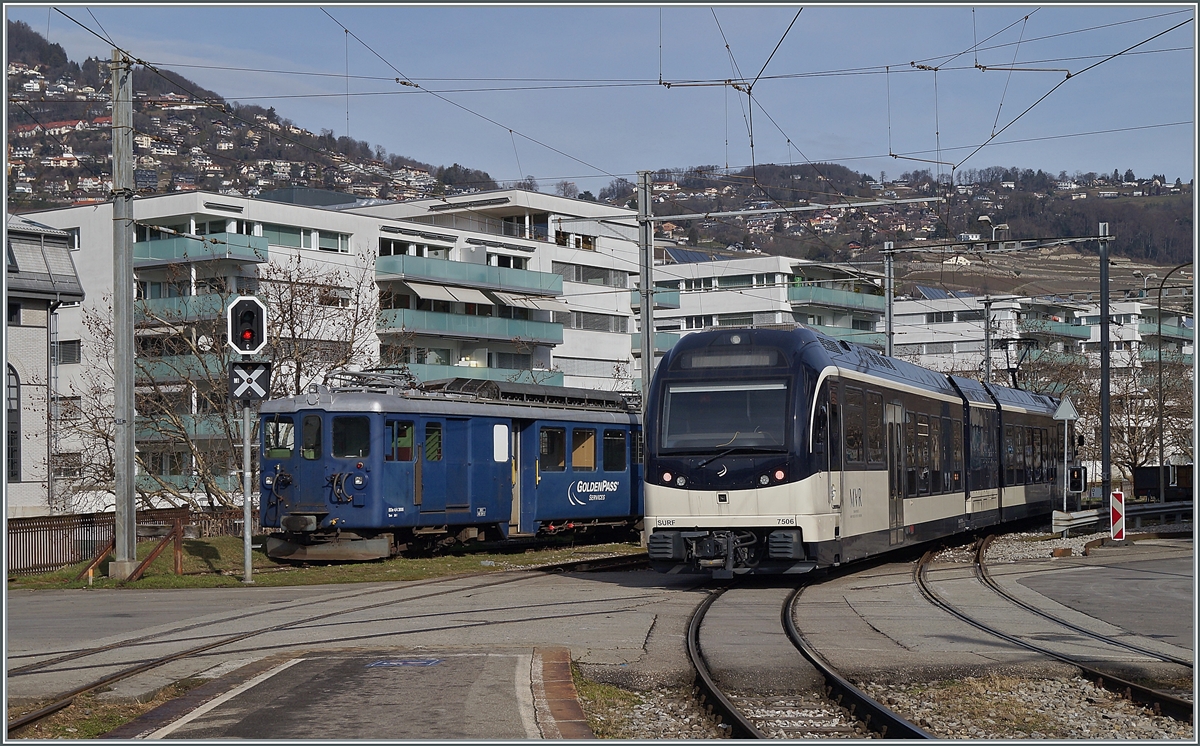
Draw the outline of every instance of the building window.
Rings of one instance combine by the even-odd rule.
[[[494,266],[506,268],[519,269],[523,270],[527,268],[528,259],[524,257],[518,257],[496,254],[487,254],[487,262],[490,266]]]
[[[713,278],[707,277],[703,278],[686,279],[685,283],[685,290],[689,291],[710,290],[713,286]]]
[[[318,250],[340,253],[349,253],[350,236],[346,234],[321,232],[319,235]]]
[[[21,475],[20,457],[21,453],[20,404],[20,379],[14,367],[8,364],[7,369],[6,394],[7,424],[6,441],[7,481],[14,482],[20,481]]]
[[[949,323],[954,321],[954,312],[950,311],[945,312],[925,313],[925,323],[929,324],[936,323]]]
[[[12,326],[19,326],[21,323],[21,306],[20,302],[10,301],[8,305],[7,325]]]
[[[54,478],[76,478],[80,476],[82,467],[82,454],[78,452],[73,452],[69,453],[55,453],[53,461],[52,470]]]
[[[77,420],[81,419],[81,397],[77,396],[55,396],[53,400],[52,413],[53,420]]]
[[[628,333],[628,317],[586,312],[555,312],[553,318],[555,323],[560,323],[567,328],[594,331]]]
[[[719,287],[724,288],[735,288],[750,287],[753,285],[754,275],[738,275],[736,276],[728,276],[719,278]]]
[[[274,224],[262,224],[262,236],[267,239],[269,245],[299,248],[311,248],[311,238],[310,231],[296,227]]]
[[[563,277],[564,281],[587,284],[602,285],[619,288],[628,288],[628,273],[623,271],[558,262],[552,262],[552,272]]]
[[[54,362],[58,364],[79,364],[81,361],[81,340],[64,340],[54,344],[52,348],[52,354]]]
[[[719,326],[753,326],[753,314],[724,314],[719,316],[718,321]]]

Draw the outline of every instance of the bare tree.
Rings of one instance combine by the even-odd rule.
[[[555,183],[555,193],[559,196],[571,199],[577,198],[579,194],[578,187],[574,182],[563,180]]]

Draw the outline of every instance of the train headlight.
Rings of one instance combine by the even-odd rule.
[[[678,487],[682,487],[685,486],[687,480],[682,474],[676,478],[675,482]]]
[[[266,475],[263,480],[266,487],[271,487],[274,483],[274,478],[270,475]]]
[[[781,481],[785,478],[786,474],[782,469],[779,469],[774,472],[774,477],[776,481]]]
[[[760,476],[759,481],[760,485],[765,486],[769,485],[770,478],[768,475],[764,474]]]
[[[361,489],[365,484],[365,477],[361,475],[355,475],[353,478],[353,483],[354,487]]]
[[[669,484],[672,480],[672,476],[669,472],[665,472],[663,475],[663,480],[664,482]]]

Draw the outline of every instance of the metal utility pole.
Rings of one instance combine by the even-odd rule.
[[[111,69],[113,125],[112,132],[113,171],[112,176],[114,277],[113,300],[114,353],[114,438],[115,560],[109,567],[110,577],[126,579],[136,567],[135,448],[134,367],[134,317],[133,224],[132,203],[134,192],[133,169],[132,64],[119,50],[113,50]]]
[[[1158,291],[1157,314],[1157,368],[1158,390],[1157,432],[1158,440],[1158,489],[1159,502],[1165,502],[1164,444],[1164,406],[1165,408],[1162,351],[1163,342],[1162,333],[1162,299],[1164,287],[1167,279],[1176,271],[1191,265],[1191,261],[1172,268],[1161,281]]]
[[[637,189],[640,262],[641,342],[642,372],[642,384],[641,388],[643,415],[647,405],[650,382],[654,367],[653,279],[653,222],[651,212],[651,171],[639,171]]]
[[[893,339],[894,331],[894,260],[892,252],[894,245],[892,241],[884,242],[885,288],[886,305],[885,328],[885,354],[889,357],[894,356],[894,343]]]
[[[1100,297],[1100,405],[1101,435],[1101,467],[1102,495],[1105,500],[1111,496],[1110,389],[1110,330],[1108,232],[1108,223],[1099,223]]]
[[[989,296],[985,296],[983,302],[985,313],[985,326],[984,330],[985,336],[984,363],[984,381],[991,383],[991,351],[992,347],[991,338],[992,320],[990,312],[992,300]]]

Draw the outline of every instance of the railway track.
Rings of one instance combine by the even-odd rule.
[[[904,738],[932,738],[929,734],[908,722],[845,680],[806,644],[794,625],[792,610],[803,586],[787,594],[780,607],[780,624],[789,641],[808,661],[825,681],[825,694],[759,696],[727,693],[717,683],[701,644],[700,629],[711,607],[730,589],[722,588],[710,593],[697,608],[689,621],[686,643],[689,657],[696,671],[695,694],[709,713],[718,718],[721,726],[734,738],[823,738],[859,739],[867,737]]]
[[[48,704],[6,722],[6,737],[72,705],[76,697],[187,658],[191,658],[253,638],[357,613],[381,609],[454,593],[466,593],[524,580],[530,570],[544,572],[591,572],[625,569],[642,565],[647,561],[644,554],[570,561],[497,572],[488,575],[489,580],[465,586],[456,586],[391,600],[378,600],[381,595],[468,578],[476,576],[457,576],[417,582],[389,588],[376,588],[329,597],[318,602],[325,604],[357,599],[372,599],[364,603],[327,612],[312,614],[291,621],[242,632],[219,636],[206,642],[128,665],[120,663],[95,663],[96,668],[118,668],[112,672],[47,698]],[[305,600],[266,610],[233,616],[199,624],[191,624],[102,646],[70,651],[12,669],[8,676],[27,676],[53,672],[55,667],[77,663],[104,653],[160,645],[178,644],[180,634],[220,624],[312,605],[312,601]]]
[[[1161,714],[1181,721],[1192,722],[1193,702],[1122,678],[1082,660],[1079,655],[1073,655],[1035,643],[1019,635],[1002,630],[948,601],[934,589],[927,572],[937,550],[929,550],[918,562],[914,569],[914,580],[923,596],[931,603],[979,630],[1017,646],[1049,657],[1077,668],[1084,677],[1101,687]],[[1004,592],[990,577],[986,567],[985,554],[988,541],[984,540],[977,544],[974,562],[976,575],[982,583],[1028,611],[1073,631],[1071,639],[1076,640],[1080,634],[1098,643],[1147,656],[1159,660],[1173,658],[1094,631],[1083,629],[1051,615],[1034,609]],[[1180,659],[1168,660],[1192,669],[1189,663]]]

